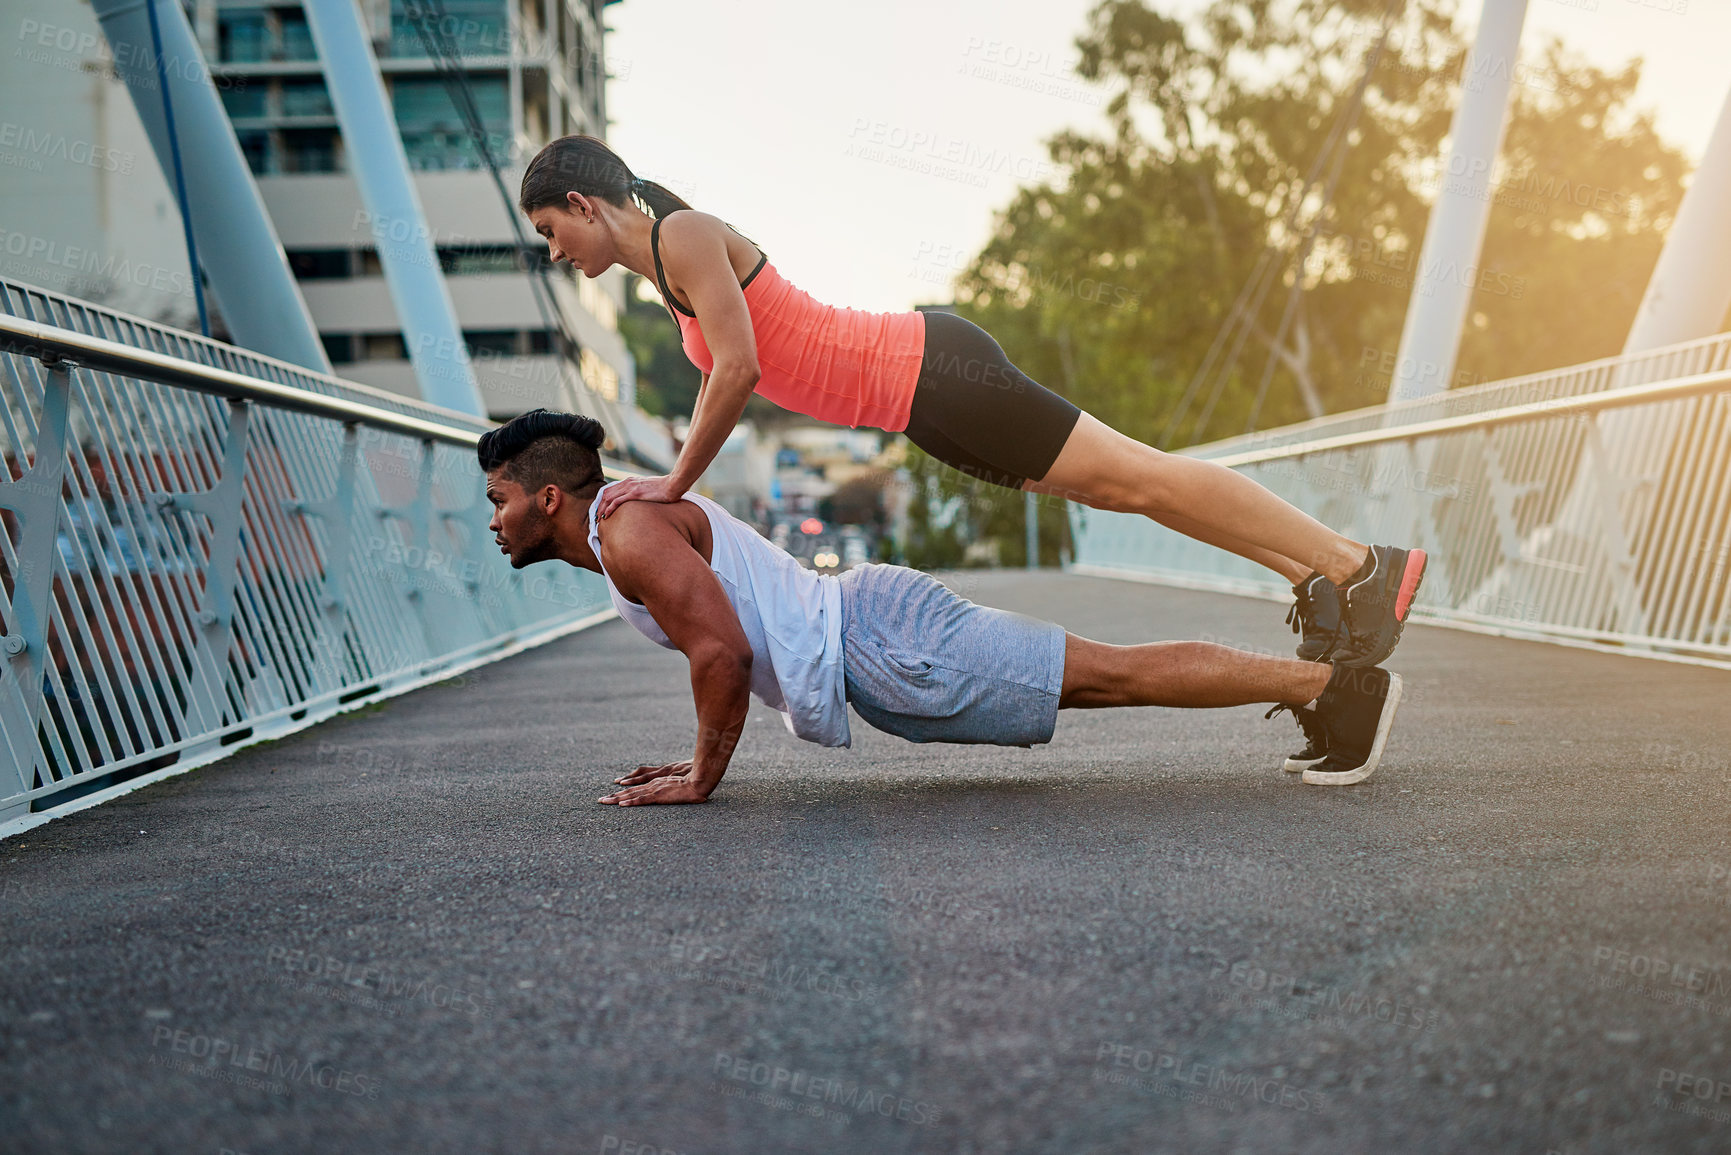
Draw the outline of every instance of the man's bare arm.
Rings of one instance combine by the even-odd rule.
[[[704,801],[722,779],[748,714],[752,652],[734,610],[711,567],[675,523],[675,506],[635,502],[622,507],[609,519],[602,544],[603,560],[620,593],[644,606],[671,641],[688,657],[699,731],[692,762],[661,767],[643,767],[619,780],[626,788],[599,800],[620,805]]]

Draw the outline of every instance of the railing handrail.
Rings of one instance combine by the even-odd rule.
[[[93,370],[122,374],[230,398],[243,399],[473,450],[483,430],[464,429],[231,371],[25,319],[0,314],[0,351],[43,359],[64,359]],[[1536,420],[1681,399],[1731,388],[1731,369],[1714,372],[1579,395],[1518,404],[1479,413],[1442,418],[1218,456],[1208,459],[1229,468]],[[481,419],[404,398],[448,420],[479,424]],[[632,472],[604,464],[607,476],[615,479],[632,476]],[[311,374],[347,388],[357,385],[340,378]],[[302,374],[310,371],[284,364]]]
[[[1397,419],[1404,412],[1430,408],[1442,400],[1459,407],[1501,392],[1512,393],[1526,387],[1634,370],[1641,366],[1669,358],[1683,357],[1731,342],[1731,332],[1724,332],[1633,353],[1609,355],[1601,358],[1445,390],[1440,393],[1381,402],[1335,412],[1273,428],[1227,436],[1176,451],[1188,454],[1204,450],[1230,450],[1235,444],[1253,444],[1277,436],[1297,437],[1296,445],[1309,433],[1356,421]]]
[[[416,417],[224,369],[21,318],[0,314],[0,351],[54,363],[69,362],[81,368],[127,376],[232,399],[246,400],[348,423],[362,425],[473,450],[481,434],[493,425],[486,420],[409,398],[395,398],[428,410],[429,418]],[[371,388],[279,361],[281,367],[347,388]],[[637,474],[603,462],[604,473],[614,480]],[[484,427],[467,429],[457,426],[455,421]],[[442,425],[434,416],[454,423]]]
[[[0,450],[12,468],[0,474],[10,547],[0,559],[0,604],[6,611],[0,687],[0,835],[191,767],[613,617],[601,576],[565,566],[527,576],[503,560],[481,527],[489,513],[474,449],[493,421],[335,377],[0,278]],[[632,476],[602,460],[609,478]]]
[[[1397,542],[1424,549],[1434,564],[1422,613],[1426,621],[1522,638],[1731,667],[1731,488],[1731,431],[1722,419],[1731,396],[1731,332],[1666,347],[1190,447],[1185,455],[1232,468],[1353,540]],[[1290,600],[1289,578],[1134,515],[1071,508],[1076,570]]]
[[[1575,396],[1523,403],[1480,413],[1437,419],[1208,458],[1212,462],[1231,468],[1334,451],[1398,442],[1517,423],[1683,399],[1731,389],[1731,369],[1718,371]]]

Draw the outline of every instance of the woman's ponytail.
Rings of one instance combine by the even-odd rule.
[[[683,199],[658,183],[633,177],[630,186],[631,192],[642,202],[652,216],[660,219],[677,210],[692,208]]]
[[[519,208],[526,215],[549,205],[566,206],[568,191],[598,198],[623,208],[629,206],[634,196],[658,219],[691,205],[658,183],[637,178],[611,148],[594,136],[576,134],[558,138],[541,149],[527,167],[520,187]]]

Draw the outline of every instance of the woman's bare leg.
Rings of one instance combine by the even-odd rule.
[[[1345,585],[1366,559],[1369,547],[1336,533],[1244,475],[1209,461],[1161,452],[1116,431],[1084,411],[1049,472],[1029,487],[1111,511],[1140,513],[1166,524],[1167,517],[1183,520],[1172,528],[1265,565],[1296,584],[1315,570],[1339,585]]]
[[[1314,572],[1311,568],[1284,556],[1251,544],[1235,536],[1217,531],[1204,523],[1175,513],[1163,512],[1149,515],[1152,519],[1176,532],[1234,554],[1281,574],[1291,585],[1298,586]],[[1057,489],[1047,489],[1041,482],[1029,481],[1022,488],[1036,493],[1058,493]]]
[[[1302,704],[1316,700],[1327,686],[1333,667],[1329,664],[1266,656],[1203,642],[1167,642],[1119,647],[1067,633],[1060,708],[1159,706],[1186,708],[1215,708],[1257,703],[1284,702]]]

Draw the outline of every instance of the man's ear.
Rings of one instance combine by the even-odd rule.
[[[542,488],[537,495],[537,503],[541,505],[544,514],[550,517],[556,516],[565,501],[566,495],[558,486],[550,483]]]

